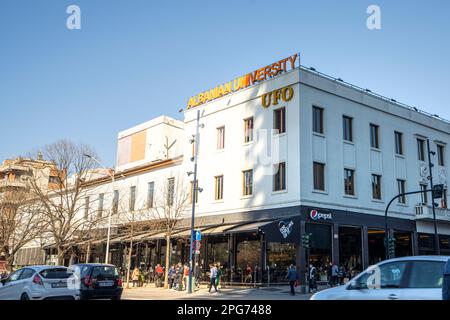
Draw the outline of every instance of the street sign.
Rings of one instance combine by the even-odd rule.
[[[193,248],[195,252],[195,254],[200,254],[201,244],[201,242],[197,240],[195,240],[193,244]]]
[[[195,230],[195,234],[194,236],[196,237],[194,237],[196,241],[201,241],[201,231],[199,230]]]

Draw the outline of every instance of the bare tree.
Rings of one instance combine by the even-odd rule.
[[[45,222],[41,217],[40,211],[34,199],[30,199],[30,194],[25,190],[10,190],[0,194],[0,251],[4,253],[8,269],[12,269],[16,253],[28,243],[39,238],[45,226]]]
[[[165,265],[164,288],[168,289],[168,275],[170,259],[170,249],[171,238],[173,233],[189,206],[191,197],[188,186],[182,177],[168,177],[165,182],[160,185],[156,194],[155,203],[153,207],[149,209],[146,213],[150,221],[158,221],[158,224],[165,235],[166,244]]]
[[[87,219],[83,214],[83,209],[86,205],[85,199],[89,198],[90,187],[86,183],[90,178],[96,165],[92,158],[84,156],[88,154],[95,157],[95,153],[89,146],[82,144],[77,145],[70,141],[66,140],[61,140],[52,144],[45,146],[42,153],[44,159],[52,163],[52,169],[57,172],[58,178],[53,184],[52,188],[43,187],[42,184],[41,170],[37,172],[31,180],[30,184],[32,195],[37,201],[40,208],[43,219],[46,223],[46,233],[53,243],[57,250],[58,264],[63,264],[65,255],[75,245],[77,240],[82,238],[87,235],[98,223],[99,219]]]

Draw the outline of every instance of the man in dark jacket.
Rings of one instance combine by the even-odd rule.
[[[295,289],[294,289],[296,281],[298,280],[298,274],[296,268],[293,264],[291,264],[288,270],[287,279],[289,282],[291,292],[290,293],[291,295],[295,295]]]
[[[446,264],[444,270],[443,278],[442,295],[443,300],[450,300],[450,259],[449,259]]]

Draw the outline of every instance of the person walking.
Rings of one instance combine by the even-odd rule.
[[[164,275],[164,271],[163,267],[159,264],[158,263],[155,269],[155,286],[157,287],[161,287],[162,285],[162,279]]]
[[[311,292],[313,290],[317,291],[317,282],[316,284],[317,271],[316,267],[314,265],[310,264],[309,269],[309,292]]]
[[[180,291],[184,290],[183,289],[183,282],[184,268],[181,262],[179,264],[178,262],[177,275],[178,273],[177,279],[178,285],[177,289]]]
[[[135,267],[132,274],[132,279],[133,287],[138,286],[138,283],[140,279],[140,271],[138,267]]]
[[[449,259],[446,264],[444,268],[443,280],[442,291],[442,299],[445,300],[450,301],[450,259]]]
[[[213,264],[211,264],[210,267],[210,278],[209,293],[211,293],[211,289],[213,285],[216,293],[218,292],[216,283],[217,273],[217,267]]]
[[[188,285],[189,276],[189,272],[190,272],[189,268],[187,264],[184,265],[183,274],[184,286],[184,290],[187,290],[189,283]]]
[[[201,273],[201,268],[198,263],[197,261],[194,268],[195,286],[196,287],[194,288],[199,289],[200,285]]]
[[[298,274],[296,268],[294,264],[291,264],[288,270],[287,279],[289,281],[290,289],[290,295],[294,296],[295,294],[295,287],[296,283],[298,280]]]
[[[338,280],[339,278],[339,270],[338,266],[334,263],[332,263],[331,276],[331,283],[332,287],[337,286],[339,282]]]
[[[173,288],[176,274],[175,266],[173,264],[168,271],[168,277],[169,285],[169,289],[171,289]]]

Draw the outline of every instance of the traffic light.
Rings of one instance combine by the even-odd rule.
[[[302,246],[306,249],[310,249],[311,247],[311,238],[312,234],[310,233],[308,234],[306,234],[302,236]]]
[[[389,238],[388,239],[388,250],[389,258],[394,258],[395,256],[395,245],[396,239],[391,237]]]

